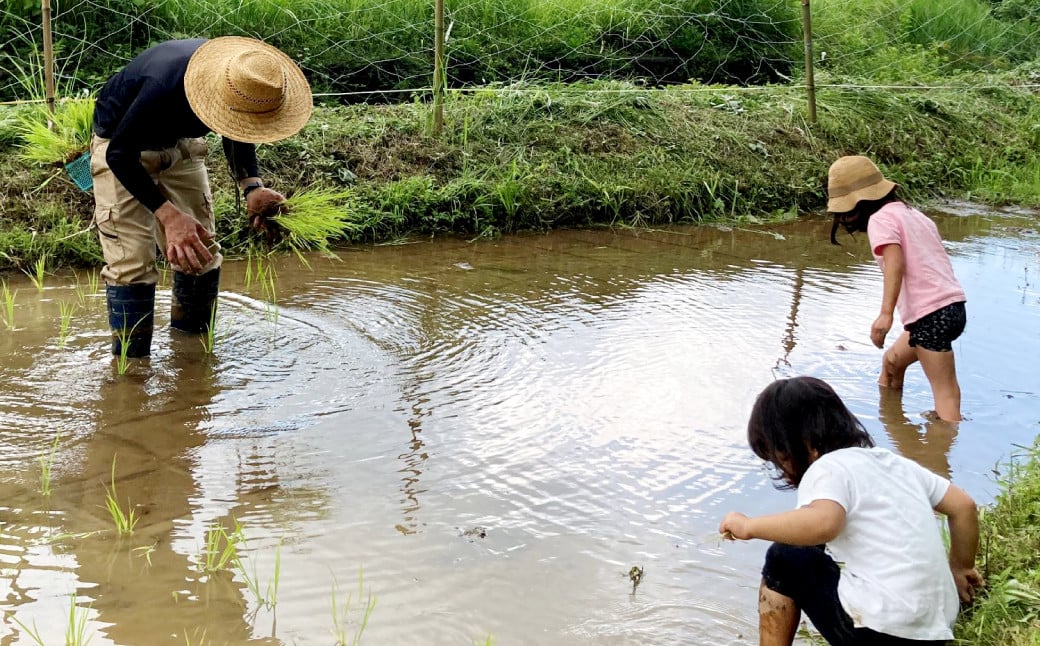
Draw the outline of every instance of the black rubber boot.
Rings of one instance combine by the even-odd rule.
[[[219,288],[219,279],[220,271],[219,267],[200,276],[191,275],[175,272],[173,278],[171,313],[171,327],[186,332],[196,334],[208,332],[215,313]]]
[[[114,356],[122,356],[125,344],[125,356],[132,358],[144,357],[150,355],[150,348],[153,331],[155,291],[155,284],[132,284],[124,286],[106,286],[106,293],[110,327],[112,331],[112,352]]]

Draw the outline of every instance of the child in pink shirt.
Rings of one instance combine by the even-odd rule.
[[[828,211],[834,215],[830,241],[838,245],[835,234],[840,224],[849,232],[862,231],[867,233],[872,252],[884,274],[884,284],[881,310],[871,329],[871,341],[879,348],[883,347],[885,338],[893,323],[893,313],[897,308],[905,330],[884,354],[879,384],[883,387],[902,389],[906,368],[919,360],[933,391],[936,415],[943,420],[959,422],[961,396],[956,374],[952,342],[962,334],[966,323],[965,294],[956,278],[934,221],[896,198],[896,184],[885,179],[871,160],[861,156],[845,156],[830,166],[828,186]]]

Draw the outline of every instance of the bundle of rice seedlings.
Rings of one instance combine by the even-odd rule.
[[[50,114],[46,107],[37,107],[20,117],[18,127],[23,143],[21,150],[21,157],[29,161],[45,164],[59,163],[64,164],[72,161],[88,149],[92,132],[94,105],[94,99],[71,99],[60,102],[56,107],[54,115]]]
[[[281,236],[280,246],[285,246],[296,252],[309,250],[328,251],[330,242],[346,238],[348,233],[360,230],[360,225],[353,219],[354,209],[351,191],[320,188],[296,192],[289,196],[281,206],[280,211],[268,218],[280,228]]]

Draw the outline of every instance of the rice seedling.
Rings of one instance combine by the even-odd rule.
[[[132,553],[139,553],[139,555],[145,559],[149,566],[152,566],[151,556],[156,550],[156,545],[152,544],[131,549]]]
[[[205,536],[205,544],[197,558],[198,565],[202,573],[211,574],[239,562],[238,547],[244,545],[245,537],[241,524],[235,520],[233,531],[229,533],[222,525],[215,525],[207,529]]]
[[[39,634],[39,632],[34,619],[31,628],[12,614],[8,614],[8,617],[38,646],[47,646],[47,644]]]
[[[81,281],[80,273],[75,274],[75,287],[76,301],[79,306],[86,306],[89,297],[96,295],[100,286],[100,275],[96,272],[88,272],[85,284]]]
[[[61,301],[59,305],[60,322],[59,323],[59,347],[64,347],[71,328],[71,319],[77,308],[76,303]]]
[[[11,291],[6,281],[0,281],[0,293],[3,299],[3,319],[6,327],[10,330],[14,330],[14,305],[18,290]]]
[[[217,309],[215,306],[211,308],[209,324],[204,335],[200,339],[205,354],[209,355],[213,354],[216,337],[216,327]]]
[[[41,470],[40,475],[41,493],[45,496],[51,495],[51,483],[52,467],[60,438],[60,432],[56,434],[48,452],[37,459]]]
[[[86,634],[86,623],[89,616],[89,608],[79,611],[75,592],[71,592],[70,597],[70,608],[65,630],[64,646],[84,646],[90,641]],[[8,615],[21,630],[38,646],[48,646],[41,636],[34,620],[31,628],[12,614]]]
[[[340,591],[334,577],[331,595],[331,606],[334,626],[333,633],[336,640],[335,646],[357,646],[360,642],[365,629],[376,605],[377,599],[369,592],[363,607],[356,604],[361,602],[364,595],[363,582],[363,570],[359,570],[357,595],[356,600],[349,592],[342,604],[338,600]],[[352,614],[359,614],[357,618],[352,618]]]
[[[24,142],[21,153],[22,159],[42,164],[69,163],[88,149],[92,132],[92,125],[94,106],[94,99],[74,99],[61,102],[52,116],[43,106],[32,110],[23,116],[19,123],[19,129]]]
[[[83,613],[79,613],[75,593],[70,593],[70,607],[68,619],[65,632],[65,646],[85,646],[89,640],[86,636],[86,624],[89,614],[89,609],[83,609]]]
[[[360,226],[352,219],[352,214],[356,207],[353,204],[352,193],[348,190],[335,190],[320,188],[298,192],[288,197],[277,214],[271,216],[270,220],[281,230],[282,238],[278,244],[295,251],[316,250],[324,251],[328,250],[330,242],[344,238],[347,233],[359,230]]]
[[[251,571],[247,569],[240,555],[236,553],[234,559],[234,566],[250,591],[259,607],[274,610],[277,604],[277,594],[280,578],[280,551],[281,545],[276,546],[274,570],[272,578],[268,583],[265,590],[261,592],[257,571],[255,561]]]
[[[135,525],[139,521],[131,504],[128,511],[124,512],[119,503],[117,498],[116,481],[116,457],[113,456],[111,472],[111,484],[106,486],[106,507],[113,521],[117,531],[120,536],[128,536],[133,534]]]
[[[36,288],[38,292],[42,292],[44,289],[47,259],[47,254],[41,254],[37,259],[33,266],[33,273],[23,268],[22,271],[28,276],[30,280]]]

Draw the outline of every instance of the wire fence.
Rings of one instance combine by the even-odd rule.
[[[690,83],[691,92],[712,84],[727,84],[731,90],[751,90],[773,83],[807,84],[815,67],[820,85],[845,88],[931,86],[953,90],[978,88],[980,73],[994,73],[1037,60],[1040,49],[1040,3],[1035,0],[856,0],[818,0],[812,5],[810,31],[796,0],[427,0],[68,0],[7,0],[0,14],[0,101],[37,101],[43,98],[44,7],[50,6],[56,90],[60,96],[88,95],[146,46],[169,39],[241,34],[270,42],[297,60],[311,81],[315,95],[347,102],[411,100],[432,95],[436,86],[449,90],[517,88],[517,84],[569,83],[572,88],[598,91],[591,80],[625,80],[644,90]],[[438,36],[443,35],[440,77],[435,72]],[[443,2],[443,23],[436,22],[439,2]]]

